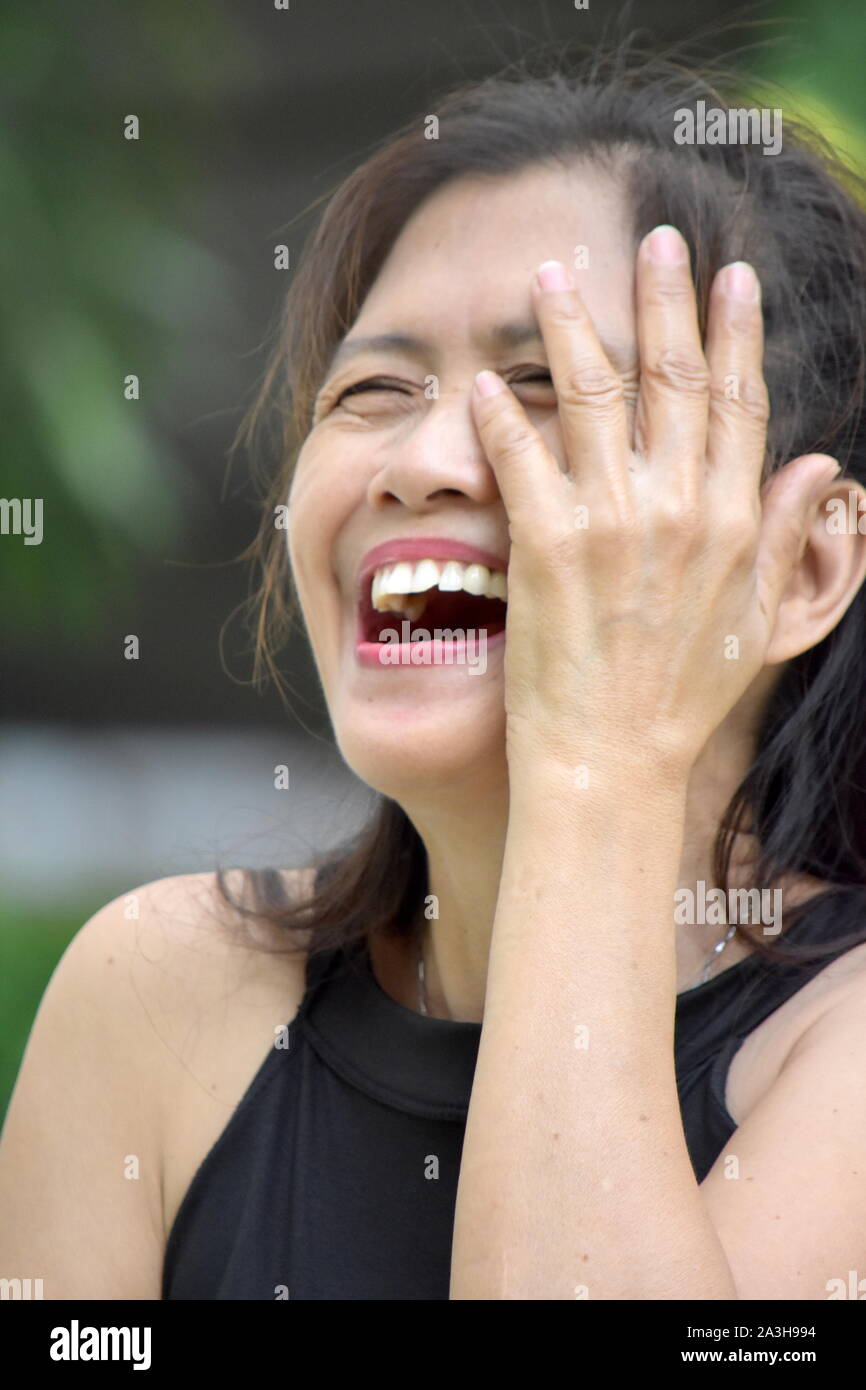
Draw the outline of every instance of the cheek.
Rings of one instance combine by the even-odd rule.
[[[297,471],[292,480],[287,499],[288,504],[286,538],[289,564],[296,581],[302,578],[306,549],[303,538],[311,536],[311,529],[305,520],[307,491],[304,478]]]
[[[299,454],[289,496],[290,511],[308,522],[314,522],[317,530],[324,524],[331,527],[333,518],[342,519],[362,501],[370,472],[368,444],[366,451],[359,441],[330,434],[330,437],[310,438]]]
[[[287,542],[287,558],[306,624],[310,624],[309,604],[315,604],[317,591],[321,592],[322,576],[327,565],[333,532],[333,498],[322,485],[322,470],[316,467],[316,458],[309,453],[306,457],[301,453],[288,493]]]
[[[330,627],[330,606],[334,579],[333,566],[341,535],[363,500],[363,472],[357,460],[353,460],[350,449],[333,437],[316,439],[310,436],[300,452],[288,493],[288,512],[286,532],[287,558],[308,629],[325,630]]]
[[[333,461],[329,464],[327,451],[306,444],[299,455],[288,495],[288,547],[293,566],[302,566],[306,563],[316,564],[318,558],[327,553],[335,533],[339,528],[347,512],[348,502],[342,495],[340,483],[344,471],[335,469]]]

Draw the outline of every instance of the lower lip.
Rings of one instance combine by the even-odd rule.
[[[436,639],[424,642],[396,643],[373,643],[358,639],[355,646],[356,658],[361,666],[386,671],[397,671],[410,670],[423,671],[440,668],[471,669],[477,664],[479,655],[482,650],[480,642],[468,643],[464,641],[446,642]],[[502,630],[486,637],[486,650],[490,651],[504,644],[506,633]],[[423,661],[412,661],[413,651],[424,648],[425,657]],[[386,648],[389,652],[388,663],[382,662],[382,655]]]

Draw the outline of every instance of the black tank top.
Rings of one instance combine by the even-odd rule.
[[[482,1024],[423,1017],[392,1000],[375,980],[365,948],[323,952],[308,958],[305,999],[288,1030],[288,1047],[272,1047],[226,1127],[197,1170],[174,1221],[163,1263],[164,1300],[448,1300],[456,1191],[467,1112]],[[768,965],[752,954],[706,982],[677,996],[675,1023],[676,1074],[685,1135],[697,1181],[702,1181],[737,1127],[725,1106],[725,1082],[731,1060],[746,1036],[834,957],[806,965]],[[784,938],[802,945],[830,942],[866,925],[866,896],[862,889],[840,889],[810,904]]]

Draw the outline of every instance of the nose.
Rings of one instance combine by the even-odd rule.
[[[367,499],[370,506],[378,511],[395,502],[420,513],[432,511],[447,498],[466,499],[480,505],[495,503],[500,496],[495,476],[485,455],[471,412],[469,387],[440,394],[437,400],[426,401],[405,431],[396,431],[393,441],[388,443],[382,463],[368,485]]]

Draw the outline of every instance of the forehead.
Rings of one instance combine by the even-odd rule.
[[[531,317],[530,276],[539,263],[555,257],[574,269],[577,283],[591,316],[606,337],[628,342],[634,339],[634,246],[623,191],[608,175],[587,166],[535,167],[502,178],[463,176],[439,189],[413,214],[396,241],[366,299],[350,336],[400,330],[424,337],[484,336],[494,324]]]

